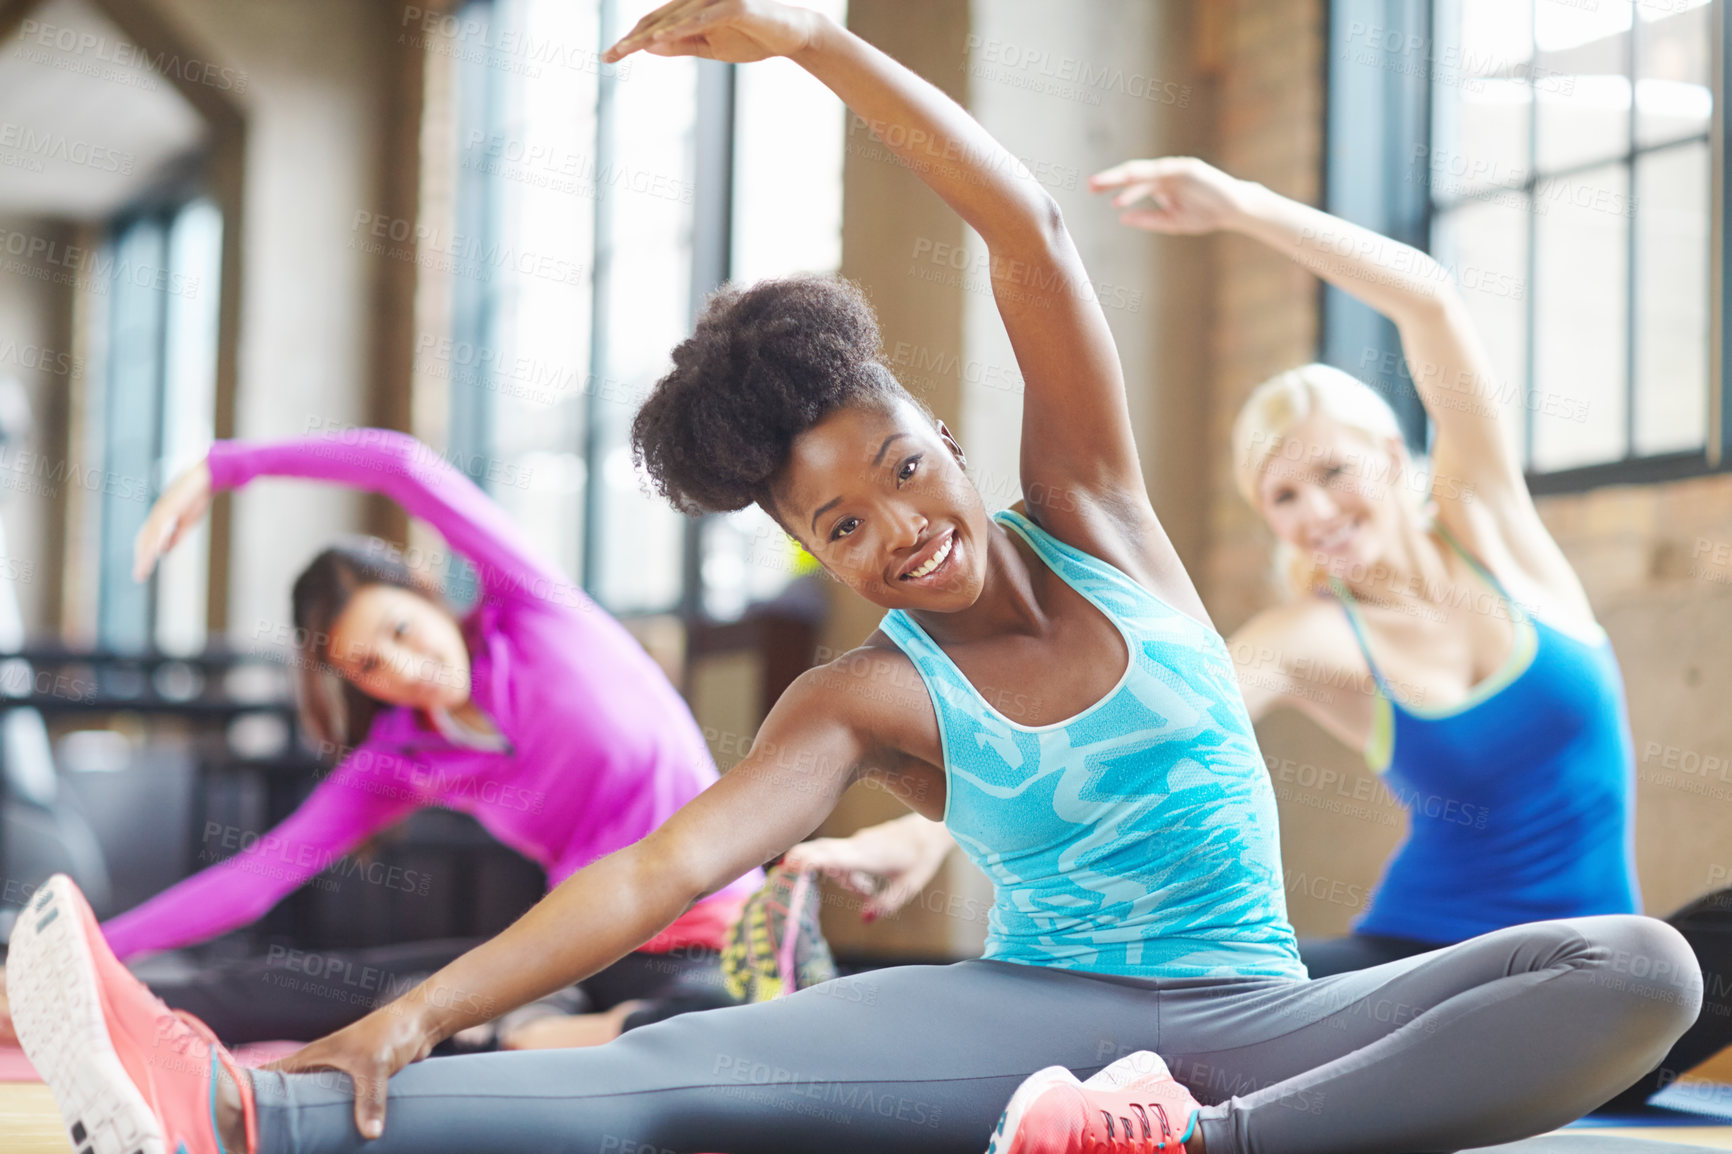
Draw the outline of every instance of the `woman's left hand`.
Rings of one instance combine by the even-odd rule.
[[[815,12],[765,0],[673,0],[642,18],[630,33],[605,52],[602,60],[612,64],[639,50],[662,56],[695,56],[730,63],[748,63],[772,57],[792,55],[808,45],[822,17]]]
[[[1159,233],[1191,235],[1211,232],[1228,226],[1241,211],[1247,185],[1201,160],[1187,156],[1131,160],[1091,176],[1088,183],[1091,192],[1114,192],[1112,204],[1121,210],[1121,223]]]
[[[156,501],[134,539],[134,581],[146,580],[162,555],[172,548],[204,517],[210,506],[212,497],[212,480],[207,459],[197,463],[183,472]]]
[[[355,1127],[364,1138],[375,1139],[383,1135],[389,1077],[408,1065],[427,1057],[437,1041],[414,1011],[413,995],[406,995],[344,1028],[261,1068],[271,1071],[297,1074],[332,1069],[348,1075],[353,1083]]]

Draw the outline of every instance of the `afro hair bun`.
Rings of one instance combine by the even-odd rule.
[[[724,287],[709,298],[691,336],[673,349],[673,370],[659,381],[633,420],[632,439],[634,460],[648,472],[660,494],[684,511],[733,512],[756,501],[768,509],[770,490],[787,462],[795,438],[841,406],[907,396],[881,361],[881,339],[874,311],[855,284],[834,276],[799,276],[758,282],[746,288]]]

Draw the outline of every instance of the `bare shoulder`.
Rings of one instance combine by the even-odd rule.
[[[864,643],[801,675],[784,695],[784,701],[797,692],[796,708],[818,710],[845,723],[875,750],[874,762],[897,761],[904,755],[931,761],[939,746],[937,719],[922,675],[907,655],[882,632],[874,632]]]
[[[1314,595],[1285,602],[1260,612],[1235,631],[1228,642],[1240,687],[1252,718],[1258,719],[1277,706],[1294,707],[1351,748],[1363,749],[1369,739],[1374,719],[1369,680],[1371,676],[1343,610],[1331,599]]]
[[[863,644],[807,671],[794,682],[805,692],[829,698],[847,699],[851,702],[873,702],[877,697],[863,691],[874,688],[905,686],[919,688],[923,685],[918,670],[904,652],[881,632],[874,632]]]
[[[1258,612],[1240,627],[1235,636],[1245,635],[1268,639],[1283,639],[1300,640],[1329,631],[1343,620],[1342,610],[1333,599],[1321,596],[1301,596],[1281,601]]]
[[[1116,568],[1173,607],[1214,629],[1214,624],[1176,550],[1147,499],[1131,494],[1106,494],[1031,490],[1028,499],[1011,507],[1056,538]]]
[[[1300,675],[1320,665],[1338,664],[1341,657],[1351,658],[1356,651],[1351,628],[1337,602],[1317,595],[1284,601],[1259,612],[1233,632],[1229,646],[1236,663],[1243,669],[1274,669],[1288,675]]]

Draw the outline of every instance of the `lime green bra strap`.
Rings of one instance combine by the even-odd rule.
[[[1377,691],[1373,700],[1373,718],[1372,729],[1363,753],[1368,768],[1379,773],[1386,769],[1392,756],[1394,740],[1394,715],[1389,692],[1370,650],[1367,637],[1353,594],[1338,578],[1331,576],[1329,580],[1332,591],[1342,605],[1367,665],[1373,676]]]

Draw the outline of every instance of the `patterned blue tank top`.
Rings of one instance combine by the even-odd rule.
[[[1023,538],[1043,563],[1104,613],[1122,633],[1131,659],[1122,678],[1103,699],[1065,722],[1026,727],[995,710],[924,630],[900,609],[887,613],[880,626],[919,669],[939,719],[947,788],[945,826],[995,886],[984,957],[1002,961],[1146,978],[1262,976],[1305,979],[1285,907],[1275,801],[1226,645],[1214,630],[1168,605],[1116,568],[1052,537],[1026,518],[1006,509],[994,518]]]

